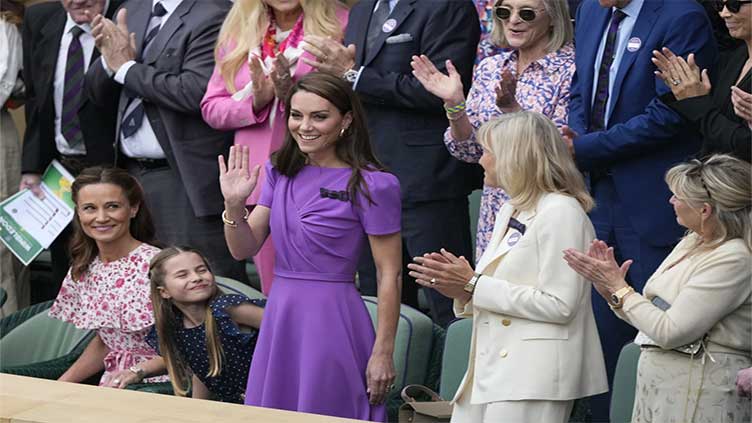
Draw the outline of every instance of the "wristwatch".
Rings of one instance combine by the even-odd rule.
[[[359,71],[354,69],[350,69],[346,71],[345,71],[342,77],[345,81],[351,84],[355,83],[359,74]]]
[[[140,379],[138,380],[143,380],[145,375],[145,371],[141,368],[135,365],[128,368],[129,371],[135,374]]]
[[[464,285],[463,290],[471,294],[473,294],[477,283],[482,274],[476,273],[475,273],[471,279]]]
[[[610,300],[610,304],[612,309],[620,309],[623,307],[624,299],[629,294],[634,292],[634,288],[627,286],[622,288],[611,294]]]

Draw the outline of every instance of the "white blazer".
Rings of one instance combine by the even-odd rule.
[[[585,252],[594,238],[594,230],[586,213],[575,199],[565,195],[552,193],[542,196],[534,211],[520,213],[517,219],[527,227],[521,239],[515,229],[506,230],[515,208],[507,203],[499,210],[491,240],[476,269],[481,274],[471,301],[465,304],[455,299],[455,314],[459,317],[474,317],[473,331],[467,372],[455,396],[454,401],[471,392],[470,404],[515,400],[569,400],[606,392],[608,387],[602,351],[591,306],[591,284],[567,266],[563,258],[563,250],[572,247]]]

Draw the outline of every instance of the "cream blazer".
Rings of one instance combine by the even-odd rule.
[[[491,241],[475,270],[481,274],[471,301],[466,303],[455,300],[454,307],[457,317],[472,317],[474,321],[467,372],[455,396],[454,401],[471,392],[470,403],[475,404],[514,400],[569,400],[606,392],[608,387],[602,351],[591,306],[591,284],[571,269],[563,259],[563,250],[572,247],[583,252],[594,238],[594,230],[584,210],[574,198],[550,192],[540,199],[534,211],[522,212],[516,218],[527,227],[522,237],[513,229],[506,235],[508,222],[515,208],[507,203],[498,212]]]

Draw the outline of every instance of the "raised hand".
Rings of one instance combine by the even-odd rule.
[[[273,84],[275,96],[280,100],[284,101],[287,97],[293,84],[290,69],[290,64],[286,57],[282,54],[278,54],[273,63],[272,70],[269,75]]]
[[[275,94],[274,89],[274,85],[268,76],[267,77],[263,69],[264,65],[259,56],[253,56],[249,62],[249,66],[252,83],[253,107],[254,111],[257,112],[261,110],[273,100]]]
[[[752,94],[748,93],[737,86],[732,86],[731,89],[732,93],[731,98],[735,114],[745,120],[751,128],[752,126]]]
[[[455,105],[461,103],[464,99],[463,86],[460,75],[450,60],[446,61],[447,74],[441,73],[426,55],[412,56],[411,66],[413,69],[412,73],[424,87],[428,91],[450,105]]]
[[[315,58],[315,60],[311,60],[305,57],[301,57],[302,61],[319,71],[329,73],[341,78],[348,70],[354,69],[355,63],[356,47],[352,44],[345,47],[340,40],[332,39],[334,38],[312,35],[305,35],[304,42],[300,45],[303,49]]]
[[[226,165],[223,155],[218,156],[221,192],[225,200],[226,204],[236,206],[244,205],[247,199],[253,191],[256,186],[258,179],[260,170],[260,166],[255,166],[251,171],[249,168],[249,150],[248,146],[231,146]]]
[[[664,47],[661,51],[654,50],[652,60],[658,69],[654,72],[656,76],[660,77],[671,90],[677,100],[682,100],[688,98],[696,97],[709,94],[712,89],[708,74],[707,69],[700,70],[699,66],[696,63],[694,54],[689,54],[687,62],[681,57],[676,55],[668,48]]]
[[[516,99],[516,87],[517,83],[516,76],[508,69],[506,69],[502,72],[500,84],[495,88],[496,96],[496,105],[503,113],[513,113],[522,110]]]

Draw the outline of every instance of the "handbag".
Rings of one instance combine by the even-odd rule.
[[[400,406],[398,414],[398,423],[446,423],[450,422],[453,406],[451,402],[445,400],[435,392],[426,386],[413,384],[405,386],[401,392],[401,396],[405,403]],[[425,394],[430,397],[430,401],[417,401],[415,397],[420,394]]]
[[[693,342],[671,349],[675,351],[693,356],[701,352],[705,339],[705,335],[699,339]],[[649,337],[641,331],[639,331],[634,341],[637,345],[645,345],[658,347],[663,349],[663,347],[659,345]],[[659,296],[655,296],[651,301],[655,306],[664,311],[668,310],[672,306]]]

